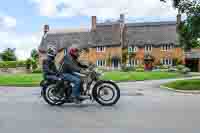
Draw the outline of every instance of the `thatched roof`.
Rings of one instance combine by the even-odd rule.
[[[120,23],[116,22],[118,23],[98,24],[97,25],[96,31],[91,31],[91,32],[87,29],[82,28],[76,29],[70,29],[52,30],[47,33],[42,39],[41,43],[38,50],[46,52],[48,45],[54,45],[56,46],[58,50],[63,48],[67,48],[74,45],[78,46],[82,48],[88,47],[105,46],[116,46],[120,45]],[[130,23],[126,24],[127,29],[126,38],[129,42],[129,45],[137,45],[142,46],[148,44],[156,45],[157,46],[161,44],[168,44],[170,43],[177,44],[176,26],[176,22],[153,22],[149,23]]]
[[[42,39],[41,43],[39,47],[39,50],[45,52],[47,50],[48,46],[48,45],[52,45],[56,46],[57,50],[59,50],[63,48],[67,48],[73,46],[77,46],[83,48],[88,47],[90,33],[88,31],[78,30],[58,30],[54,31],[51,31],[46,34]]]
[[[146,44],[158,45],[163,44],[171,44],[169,43],[177,44],[176,24],[176,22],[152,22],[150,23],[133,23],[127,24],[127,30],[128,28],[127,35],[127,39],[129,43],[129,45],[135,45],[142,46]]]

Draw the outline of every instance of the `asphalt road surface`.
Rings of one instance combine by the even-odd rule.
[[[160,80],[158,81],[147,81],[123,83],[119,83],[122,93],[119,103],[112,107],[103,107],[95,103],[87,102],[81,105],[69,104],[59,107],[53,107],[46,104],[39,96],[40,88],[18,88],[0,87],[0,133],[77,133],[81,132],[94,133],[124,133],[128,132],[133,133],[200,133],[200,95],[197,95],[177,93],[163,89],[159,87],[161,83],[167,82],[170,80]]]

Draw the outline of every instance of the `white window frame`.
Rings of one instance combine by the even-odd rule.
[[[97,46],[96,48],[96,52],[105,52],[105,46]]]
[[[136,46],[129,46],[128,49],[129,54],[130,53],[137,52],[138,51],[138,47]]]
[[[140,60],[138,59],[132,59],[130,60],[129,61],[129,65],[134,67],[140,65]]]
[[[173,49],[173,45],[171,44],[163,44],[161,47],[161,51],[171,51]]]
[[[98,67],[102,67],[106,66],[106,60],[100,59],[98,60],[96,60],[96,64]]]
[[[162,58],[160,61],[160,62],[162,65],[171,66],[173,65],[173,60],[170,58]]]
[[[145,52],[152,52],[152,50],[153,46],[151,45],[145,45]]]

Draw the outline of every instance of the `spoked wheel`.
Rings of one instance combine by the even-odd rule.
[[[65,97],[64,97],[61,99],[59,99],[59,98],[55,96],[56,92],[56,85],[51,85],[47,87],[44,92],[43,97],[46,102],[51,105],[59,105],[57,106],[64,104],[65,102]]]
[[[110,81],[103,81],[103,82],[94,87],[92,94],[93,92],[93,96],[96,101],[100,104],[104,106],[111,106],[117,103],[120,97],[120,91],[118,86],[114,83]]]

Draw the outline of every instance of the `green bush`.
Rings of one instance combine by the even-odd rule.
[[[27,59],[26,62],[26,69],[31,69],[32,63],[32,59]]]
[[[183,68],[181,71],[180,69],[180,73],[185,74],[189,73],[191,70],[188,68],[187,67]]]
[[[37,69],[33,70],[32,74],[33,73],[42,73],[42,69]]]
[[[144,68],[136,68],[136,70],[134,71],[139,72],[144,72]]]
[[[168,72],[170,70],[168,69],[160,69],[160,72]]]
[[[122,71],[124,72],[133,71],[136,69],[133,67],[129,67],[126,66],[122,67]]]
[[[25,67],[25,61],[1,61],[0,64],[0,68],[12,68],[21,67]]]
[[[175,67],[171,67],[167,70],[170,72],[177,72],[179,70]]]
[[[179,65],[175,67],[179,70],[181,70],[185,68],[185,66],[183,65]]]
[[[16,64],[17,67],[26,67],[26,61],[17,61]]]
[[[167,65],[162,65],[161,64],[160,69],[169,69],[169,66]]]

